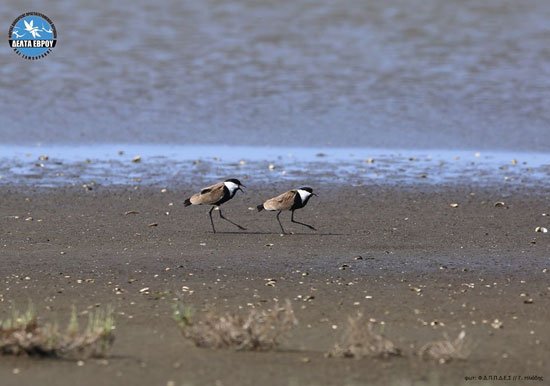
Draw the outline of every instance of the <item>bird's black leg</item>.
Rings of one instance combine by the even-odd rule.
[[[214,210],[214,206],[213,205],[209,212],[209,216],[210,218],[211,224],[213,231],[213,233],[217,233],[216,232],[213,221],[212,216],[212,211]]]
[[[313,230],[316,230],[316,228],[312,226],[301,222],[295,221],[293,217],[294,215],[294,210],[292,210],[291,221],[291,222],[299,224],[307,227]]]
[[[243,227],[228,219],[224,217],[221,211],[221,209],[218,209],[220,217],[221,218],[229,222],[237,227],[242,230],[246,230],[247,229]]]
[[[286,233],[280,221],[279,217],[281,213],[281,211],[279,211],[276,217],[281,229],[282,233],[285,234],[286,234]]]

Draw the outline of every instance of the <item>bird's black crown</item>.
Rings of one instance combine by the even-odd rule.
[[[237,184],[239,186],[241,186],[242,185],[240,181],[238,179],[233,178],[225,180],[225,182],[231,182]]]
[[[313,192],[313,189],[310,187],[302,187],[298,189],[303,190],[308,192],[311,193]]]

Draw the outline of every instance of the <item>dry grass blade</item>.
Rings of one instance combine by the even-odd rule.
[[[247,350],[264,351],[274,349],[297,322],[290,302],[288,300],[284,306],[277,307],[269,311],[261,311],[253,310],[245,317],[228,313],[223,315],[212,313],[207,314],[203,320],[194,323],[191,318],[191,310],[187,307],[180,305],[174,307],[174,318],[180,327],[184,336],[189,339],[198,347],[219,348],[234,348],[238,350]]]
[[[442,363],[444,363],[456,359],[463,360],[467,359],[471,352],[471,346],[465,338],[467,334],[463,331],[461,331],[455,340],[450,340],[448,336],[444,334],[444,339],[439,341],[430,342],[424,345],[419,351],[419,356],[424,359],[434,359]]]
[[[15,310],[11,318],[0,321],[0,354],[17,355],[45,356],[74,359],[82,359],[92,357],[104,357],[114,341],[112,310],[103,311],[99,310],[94,313],[90,313],[88,327],[81,333],[74,307],[69,324],[65,332],[61,332],[56,324],[48,324],[41,326],[38,322],[32,305],[30,305],[26,313],[21,315]]]
[[[359,314],[355,317],[349,317],[347,329],[345,331],[342,339],[328,355],[339,357],[352,357],[360,359],[366,357],[379,357],[386,358],[392,356],[397,356],[401,355],[401,350],[394,346],[393,342],[382,335],[377,333],[373,329],[373,324],[365,320],[362,314]]]

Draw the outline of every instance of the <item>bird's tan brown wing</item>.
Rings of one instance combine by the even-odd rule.
[[[294,203],[295,197],[298,191],[292,190],[284,193],[276,197],[270,199],[266,201],[263,205],[266,210],[290,210]]]
[[[191,196],[190,201],[193,205],[212,204],[218,202],[223,197],[224,193],[224,182],[219,183],[202,189],[201,192]]]

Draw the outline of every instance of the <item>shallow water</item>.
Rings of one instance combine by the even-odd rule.
[[[0,2],[0,11],[6,32],[12,19],[30,9],[48,14],[58,29],[58,43],[52,54],[40,61],[26,61],[6,49],[0,57],[0,143],[129,143],[208,143],[245,145],[381,147],[394,148],[503,149],[548,151],[550,147],[550,2],[546,0],[402,0],[380,1],[340,0],[226,1],[219,0],[154,2],[144,0],[112,2],[7,0]]]
[[[537,186],[545,188],[550,177],[550,156],[546,153],[445,151],[413,150],[391,150],[356,148],[295,148],[243,146],[142,145],[119,145],[73,146],[28,146],[0,145],[0,186],[66,187],[73,186],[95,189],[101,186],[134,186],[139,185],[169,187],[196,184],[207,184],[225,178],[235,177],[251,183],[262,182],[287,181],[295,185],[307,185],[311,180],[317,183],[358,185],[437,185],[462,184],[498,187],[502,186],[515,187]]]

